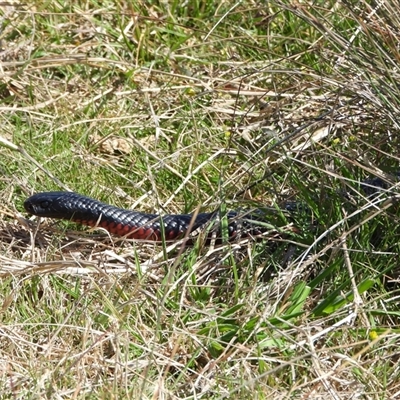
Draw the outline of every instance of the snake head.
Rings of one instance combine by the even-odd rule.
[[[38,193],[28,198],[24,203],[24,207],[27,212],[32,215],[43,217],[58,218],[62,218],[69,217],[70,212],[66,206],[65,199],[69,192],[41,192],[43,193]],[[61,197],[65,201],[59,201]],[[71,195],[75,195],[73,192]]]

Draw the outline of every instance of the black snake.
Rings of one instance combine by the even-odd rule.
[[[213,231],[220,235],[220,227],[215,228],[220,223],[216,221],[219,215],[219,211],[206,213],[190,214],[174,214],[162,216],[114,207],[83,195],[71,192],[42,192],[29,197],[24,203],[24,207],[29,214],[38,216],[69,220],[93,227],[102,227],[111,233],[133,239],[157,241],[171,241],[180,239],[193,232],[206,227],[214,222],[214,228],[209,230],[209,236]],[[240,211],[229,211],[226,215],[227,224],[226,231],[230,240],[239,236],[254,235],[259,235],[271,229],[264,213],[255,211],[247,213]],[[367,196],[372,195],[379,190],[388,188],[388,184],[380,178],[372,178],[362,181],[361,186]],[[289,211],[299,206],[297,202],[286,203],[284,208]]]

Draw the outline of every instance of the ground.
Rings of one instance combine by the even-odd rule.
[[[370,2],[198,1],[88,2],[6,2],[1,7],[1,70],[0,193],[2,200],[0,227],[1,320],[0,331],[0,389],[6,399],[249,399],[400,399],[398,305],[399,223],[398,202],[400,77],[398,72],[400,33],[399,5],[394,0],[385,0],[371,7]],[[33,193],[52,190],[72,190],[120,207],[162,214],[204,211],[259,210],[269,228],[263,236],[227,241],[222,217],[222,243],[208,243],[203,233],[190,246],[181,242],[157,244],[127,240],[66,221],[40,219],[27,215],[22,203]],[[381,190],[372,197],[360,182],[379,177]]]

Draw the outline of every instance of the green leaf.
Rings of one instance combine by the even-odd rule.
[[[297,314],[301,312],[304,304],[311,290],[311,287],[309,286],[304,282],[299,282],[295,288],[292,294],[289,299],[289,300],[292,304],[287,310],[285,314]]]
[[[337,310],[348,304],[354,300],[354,294],[352,290],[343,295],[340,295],[341,290],[336,290],[321,303],[316,307],[313,313],[316,316],[323,315],[327,315],[331,314]],[[358,293],[361,294],[365,292],[371,288],[375,284],[375,280],[370,279],[366,279],[360,283],[357,287]]]

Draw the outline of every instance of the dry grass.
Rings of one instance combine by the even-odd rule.
[[[398,225],[397,198],[399,87],[399,6],[393,0],[385,0],[372,9],[369,4],[273,2],[261,5],[255,2],[147,2],[2,3],[0,110],[2,122],[0,155],[2,208],[0,226],[1,323],[0,328],[0,390],[4,398],[27,399],[51,398],[216,399],[292,399],[379,399],[399,397],[398,342]],[[232,244],[207,246],[200,240],[192,248],[174,244],[136,243],[65,223],[28,218],[21,203],[33,192],[70,189],[119,206],[148,212],[175,213],[231,208],[269,208],[269,222],[276,227],[263,239],[248,238]],[[372,200],[365,197],[357,182],[370,175],[386,179],[388,190]],[[293,215],[280,211],[279,205],[295,199],[306,206]]]

